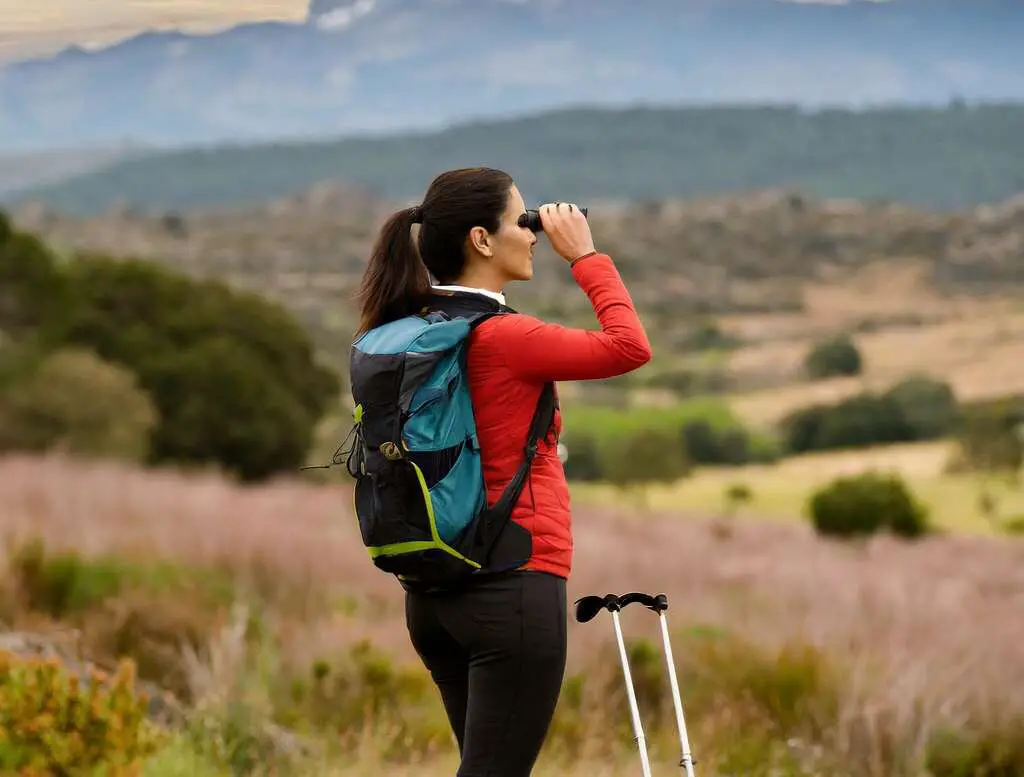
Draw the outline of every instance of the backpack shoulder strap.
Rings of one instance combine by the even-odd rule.
[[[500,537],[523,490],[541,439],[545,437],[554,421],[556,406],[554,383],[549,381],[543,387],[533,414],[524,449],[524,455],[516,472],[495,504],[486,508],[482,517],[482,527],[485,546],[483,554],[484,567],[488,567],[491,553]]]

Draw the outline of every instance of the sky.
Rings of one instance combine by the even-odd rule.
[[[214,30],[244,22],[271,20],[299,21],[305,18],[309,0],[0,0],[0,59],[20,59],[54,52],[72,44],[90,46],[107,45],[148,29],[185,29],[193,31]]]

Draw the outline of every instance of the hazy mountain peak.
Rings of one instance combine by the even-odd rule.
[[[782,0],[310,0],[307,23],[251,23],[212,35],[143,35],[100,51],[72,53],[0,69],[0,147],[8,151],[111,145],[130,140],[147,144],[172,145],[427,129],[471,119],[508,116],[579,104],[758,103],[856,107],[886,103],[944,104],[956,96],[969,100],[1024,100],[1024,46],[1024,4],[1018,0],[895,0],[885,3],[857,0],[839,5]]]

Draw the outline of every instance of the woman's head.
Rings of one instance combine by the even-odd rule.
[[[359,294],[361,309],[360,332],[411,313],[421,306],[430,289],[431,276],[441,284],[456,284],[500,290],[510,281],[531,279],[532,275],[532,253],[537,237],[530,229],[518,226],[519,216],[526,211],[523,199],[509,174],[490,168],[477,167],[447,171],[434,179],[419,206],[398,211],[385,222],[379,234],[364,275]],[[419,223],[417,242],[412,241],[412,228]]]

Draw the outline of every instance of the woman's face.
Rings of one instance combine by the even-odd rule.
[[[519,218],[527,210],[522,195],[514,184],[510,189],[506,209],[502,215],[498,231],[488,236],[486,245],[490,250],[490,254],[485,260],[491,267],[492,271],[505,281],[521,281],[530,280],[533,275],[533,254],[538,238],[530,229],[518,225]]]

